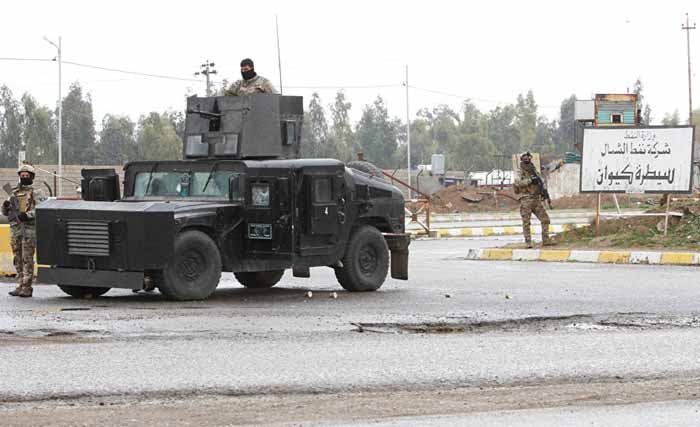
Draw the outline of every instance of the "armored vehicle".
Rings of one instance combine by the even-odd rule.
[[[335,159],[298,159],[303,114],[302,97],[263,94],[240,97],[189,97],[182,161],[135,161],[124,165],[123,193],[115,170],[83,170],[82,200],[49,200],[37,208],[39,282],[57,285],[72,297],[100,296],[112,288],[157,289],[168,298],[178,300],[206,299],[217,288],[222,272],[233,272],[238,281],[247,288],[272,288],[289,268],[296,277],[310,277],[310,267],[326,266],[334,269],[339,284],[348,291],[374,291],[382,285],[390,268],[392,278],[407,280],[409,236],[405,233],[403,196],[400,191],[372,171],[372,164],[345,164]]]

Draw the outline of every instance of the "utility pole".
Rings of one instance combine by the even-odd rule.
[[[406,64],[405,71],[405,77],[406,97],[406,112],[407,122],[406,126],[407,140],[407,177],[408,175],[407,183],[409,184],[408,193],[408,198],[411,199],[412,198],[411,183],[411,162],[410,139],[410,120],[409,97],[408,68],[408,67]]]
[[[686,30],[687,42],[688,68],[688,78],[689,100],[689,117],[688,121],[689,125],[693,126],[693,121],[692,114],[693,116],[692,99],[692,86],[691,79],[692,81],[691,67],[690,44],[690,30],[696,29],[696,25],[695,23],[690,27],[689,20],[689,16],[686,12],[686,24],[682,26],[682,30]]]
[[[206,79],[206,96],[211,96],[211,86],[210,75],[217,74],[217,71],[213,69],[215,63],[207,61],[200,66],[202,70],[194,73],[195,76],[204,75]]]
[[[57,137],[58,153],[58,174],[59,180],[56,191],[57,197],[61,197],[62,193],[63,164],[62,161],[62,87],[62,50],[61,37],[58,38],[58,45],[44,36],[44,40],[55,47],[57,50],[57,57],[53,59],[58,62],[58,133]]]

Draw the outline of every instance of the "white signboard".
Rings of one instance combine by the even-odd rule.
[[[668,193],[690,193],[691,187],[693,140],[693,128],[689,126],[677,127],[602,128],[585,128],[584,132],[581,173],[581,192],[604,192],[637,193],[653,192]]]

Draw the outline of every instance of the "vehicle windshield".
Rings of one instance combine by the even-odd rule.
[[[228,198],[229,182],[230,177],[239,174],[232,171],[214,171],[207,185],[210,171],[193,172],[187,171],[156,171],[151,174],[148,170],[137,174],[135,178],[134,198],[149,198],[153,197],[178,198],[200,198],[204,197],[221,198]]]

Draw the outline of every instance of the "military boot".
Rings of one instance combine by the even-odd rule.
[[[534,247],[534,246],[531,240],[526,240],[525,243],[526,248],[530,249]]]
[[[16,289],[7,293],[11,296],[20,297],[32,297],[32,290],[27,291],[23,289]]]

